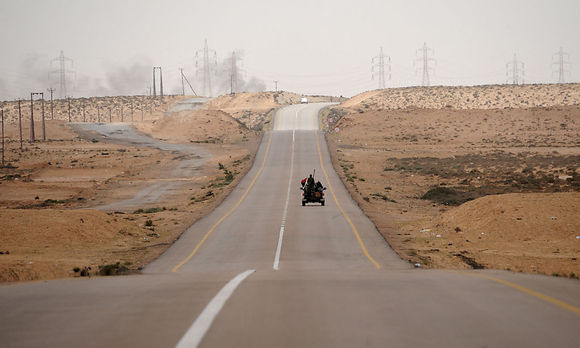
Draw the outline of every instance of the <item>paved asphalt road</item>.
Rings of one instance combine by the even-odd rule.
[[[142,275],[85,279],[71,279],[0,286],[0,347],[104,347],[238,347],[578,347],[580,343],[580,281],[566,279],[495,271],[461,272],[412,269],[408,263],[400,260],[353,202],[332,169],[323,135],[317,131],[316,114],[323,104],[289,106],[278,113],[274,131],[266,133],[251,171],[219,208],[188,229],[173,247],[145,269]],[[315,169],[318,180],[328,186],[326,206],[312,205],[301,207],[299,181]]]

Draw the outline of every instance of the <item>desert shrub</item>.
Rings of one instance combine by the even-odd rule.
[[[115,264],[99,265],[99,267],[98,274],[102,276],[108,276],[115,275],[124,274],[128,272],[128,268],[120,264],[120,262],[116,262]]]

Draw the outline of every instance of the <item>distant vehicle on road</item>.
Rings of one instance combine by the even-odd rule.
[[[302,103],[300,104],[307,104],[308,102],[308,98],[306,97],[302,97],[300,102]]]
[[[315,183],[314,176],[312,173],[308,178],[304,178],[301,182],[301,190],[303,191],[302,198],[302,206],[304,206],[308,203],[320,203],[323,207],[325,204],[325,197],[324,191],[327,189],[319,181]]]

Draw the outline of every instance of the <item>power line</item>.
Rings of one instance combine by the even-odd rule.
[[[513,60],[506,64],[506,83],[509,83],[510,79],[514,85],[520,84],[524,84],[524,80],[525,72],[524,70],[525,66],[523,62],[517,59],[516,53],[513,54]]]
[[[378,56],[373,57],[371,61],[371,69],[372,79],[374,80],[375,76],[378,75],[378,89],[385,89],[385,65],[387,66],[388,72],[388,80],[391,80],[391,60],[390,56],[385,56],[383,53],[383,47],[380,47],[380,51]]]
[[[568,67],[570,66],[570,62],[565,59],[570,59],[570,55],[568,53],[564,52],[562,47],[560,47],[558,52],[554,53],[552,56],[553,60],[555,55],[556,57],[556,61],[551,64],[553,65],[557,65],[558,73],[558,83],[564,83],[565,81],[565,75],[570,73],[570,71],[565,69],[568,65]]]
[[[434,70],[429,65],[432,61],[435,65],[436,63],[435,59],[431,58],[434,54],[434,50],[428,47],[425,42],[422,48],[417,49],[416,53],[421,53],[419,58],[415,59],[414,63],[421,62],[421,67],[417,69],[422,70],[422,86],[430,86],[430,79],[429,72]]]

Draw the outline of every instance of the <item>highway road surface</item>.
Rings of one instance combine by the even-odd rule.
[[[220,207],[188,229],[168,251],[145,269],[141,275],[58,280],[0,286],[0,347],[414,347],[580,347],[580,282],[568,279],[494,271],[463,272],[415,269],[396,255],[352,200],[332,168],[323,134],[317,130],[317,113],[325,104],[287,106],[278,113],[273,132],[266,132],[252,169]],[[313,171],[326,187],[326,206],[313,205],[301,206],[300,180]]]

